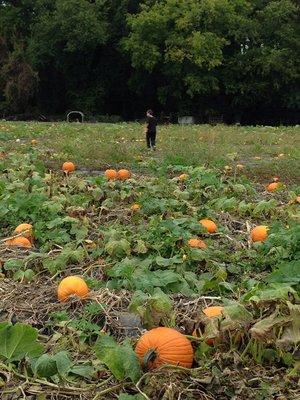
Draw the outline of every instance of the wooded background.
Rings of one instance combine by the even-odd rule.
[[[158,115],[162,112],[166,115],[195,115],[200,123],[219,118],[228,123],[239,122],[246,124],[299,124],[300,97],[299,82],[300,39],[299,2],[291,0],[268,1],[264,0],[22,0],[0,1],[0,117],[28,118],[42,114],[46,116],[64,116],[68,110],[78,109],[95,118],[106,114],[129,120],[143,117],[146,108],[153,108]]]

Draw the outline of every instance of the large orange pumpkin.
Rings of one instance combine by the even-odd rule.
[[[23,223],[23,224],[18,225],[14,231],[14,235],[17,235],[22,233],[22,236],[28,239],[32,242],[33,240],[33,227],[32,225],[27,223]]]
[[[124,180],[122,181],[129,179],[131,175],[129,171],[126,169],[122,169],[118,171],[118,179],[120,180]]]
[[[82,298],[86,297],[89,291],[89,289],[85,281],[81,278],[77,276],[71,276],[64,278],[60,283],[57,290],[58,299],[61,301],[66,301],[69,297],[73,295]]]
[[[267,188],[266,188],[268,192],[272,192],[278,189],[279,189],[280,185],[280,182],[274,182],[270,183],[268,186],[267,184]]]
[[[66,161],[68,162],[64,162],[62,166],[62,170],[66,173],[70,173],[75,171],[75,164],[72,162]]]
[[[146,332],[139,340],[136,346],[135,351],[140,360],[141,364],[149,369],[153,369],[165,364],[177,365],[188,368],[192,367],[193,359],[193,349],[189,340],[184,335],[173,329],[164,327],[158,327]]]
[[[23,247],[27,248],[31,248],[32,247],[31,243],[26,237],[20,236],[6,241],[5,244],[8,246]]]
[[[205,307],[207,308],[203,309],[203,312],[207,317],[212,318],[217,317],[221,315],[222,315],[222,310],[225,308],[222,306],[211,306],[209,307]]]
[[[206,243],[202,240],[197,238],[193,238],[188,241],[188,243],[189,247],[194,248],[198,248],[203,249],[207,247]]]
[[[108,180],[114,180],[118,178],[118,172],[116,170],[112,169],[108,169],[105,171],[105,175]]]
[[[198,222],[210,233],[215,233],[217,230],[217,225],[211,220],[207,219],[203,219]]]
[[[251,232],[251,238],[253,242],[262,242],[266,240],[268,235],[268,227],[266,226],[257,226],[253,228]]]

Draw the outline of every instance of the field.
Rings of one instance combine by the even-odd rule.
[[[145,147],[142,125],[136,124],[16,123],[1,121],[0,126],[0,373],[0,393],[3,400],[25,399],[36,400],[60,399],[181,400],[291,400],[300,399],[300,155],[300,127],[160,126],[157,151],[149,152]],[[174,351],[174,342],[167,341],[161,348],[176,365],[167,362],[151,370],[153,360],[141,362],[134,351],[138,340],[145,332],[159,326],[174,328],[193,346],[193,362],[191,368],[181,361],[187,357],[180,346]],[[59,296],[73,294],[65,301],[58,301],[58,284],[68,276],[81,276],[87,285],[80,281]],[[108,168],[127,169],[132,173],[129,179],[108,180],[103,172]],[[267,226],[266,236],[255,242],[251,234],[253,227]],[[69,174],[62,173],[61,166],[64,161],[74,161],[77,170]],[[204,309],[211,306],[222,306],[221,312],[216,317],[205,315]],[[210,232],[200,223],[203,218],[213,220],[218,227]],[[19,233],[14,229],[21,223],[30,223],[34,227]],[[24,237],[31,247],[14,246],[14,241]],[[265,186],[278,181],[278,188],[270,193]],[[164,339],[157,334],[158,343]]]

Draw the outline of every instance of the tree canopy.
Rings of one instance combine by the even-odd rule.
[[[154,108],[158,112],[197,116],[200,121],[206,121],[212,116],[223,115],[226,122],[263,123],[296,122],[300,107],[299,73],[300,47],[299,7],[296,0],[106,0],[14,0],[0,2],[0,111],[2,115],[31,113],[64,114],[71,109],[79,109],[90,115],[115,114],[127,119],[139,118],[147,107]]]

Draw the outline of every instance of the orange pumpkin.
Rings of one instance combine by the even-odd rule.
[[[251,232],[251,238],[253,242],[262,242],[266,240],[268,235],[268,227],[266,226],[257,226],[253,228]]]
[[[72,162],[64,162],[62,166],[62,170],[66,173],[71,173],[75,171],[75,164]]]
[[[215,233],[217,230],[217,225],[211,220],[207,219],[203,219],[198,222],[202,225],[202,226],[206,228],[209,233]]]
[[[80,298],[82,298],[86,297],[89,291],[89,289],[85,281],[81,278],[77,276],[70,276],[65,278],[64,278],[60,283],[57,290],[58,299],[61,301],[66,301],[71,295],[76,296]]]
[[[184,181],[188,179],[188,175],[184,173],[184,174],[179,175],[178,179],[181,181]]]
[[[5,244],[8,246],[22,247],[26,248],[30,248],[32,247],[31,243],[26,237],[20,236],[6,241]]]
[[[36,139],[32,139],[31,142],[32,145],[37,145],[37,140]]]
[[[188,241],[188,243],[189,247],[194,248],[198,248],[202,249],[207,248],[207,247],[206,243],[202,240],[197,238],[193,238]]]
[[[154,369],[165,364],[177,365],[188,368],[192,367],[193,359],[193,349],[191,343],[185,336],[174,329],[163,327],[158,327],[146,332],[139,340],[136,346],[135,351],[140,360],[141,364],[149,369]]]
[[[204,310],[203,308],[203,312],[207,317],[212,318],[217,317],[222,315],[222,312],[224,308],[223,306],[212,306],[208,307],[207,306]]]
[[[14,235],[17,235],[22,233],[22,236],[28,239],[32,242],[33,240],[33,229],[32,225],[27,223],[23,223],[23,224],[18,225],[14,231]]]
[[[131,175],[129,171],[126,169],[122,169],[118,171],[118,179],[123,181],[129,179]]]
[[[108,169],[105,171],[105,175],[108,180],[116,180],[118,178],[118,174],[116,170],[112,169]]]
[[[276,190],[280,187],[280,182],[274,182],[270,183],[268,186],[267,184],[267,188],[266,188],[268,192],[272,192]]]
[[[131,210],[134,211],[138,211],[140,209],[140,205],[138,204],[134,204],[131,206]]]

